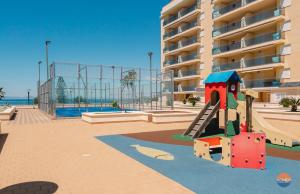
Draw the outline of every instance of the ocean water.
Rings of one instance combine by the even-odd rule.
[[[26,98],[22,99],[4,99],[0,100],[0,106],[3,105],[9,104],[10,105],[28,105],[28,99]],[[33,103],[33,99],[30,99],[29,101],[29,105],[32,105]]]

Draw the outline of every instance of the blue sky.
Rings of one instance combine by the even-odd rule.
[[[147,52],[150,50],[154,52],[154,66],[159,67],[160,63],[160,12],[162,7],[170,1],[168,0],[162,0],[140,1],[134,0],[126,1],[116,0],[112,1],[90,0],[79,1],[73,0],[19,0],[1,1],[0,10],[0,86],[4,87],[8,96],[26,96],[26,92],[28,88],[32,90],[32,94],[36,95],[37,67],[37,62],[40,60],[45,61],[44,41],[49,40],[53,41],[49,49],[49,61],[66,61],[79,62],[93,64],[110,64],[129,66],[148,66]],[[47,71],[43,68],[42,73],[44,78]]]

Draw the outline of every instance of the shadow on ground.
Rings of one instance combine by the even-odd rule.
[[[0,134],[0,155],[1,153],[3,148],[8,136],[8,134]]]
[[[50,182],[38,181],[34,182],[29,182],[12,185],[4,188],[0,190],[0,194],[12,194],[16,193],[27,194],[34,194],[38,193],[45,194],[52,194],[56,192],[58,188],[58,185],[54,183]]]

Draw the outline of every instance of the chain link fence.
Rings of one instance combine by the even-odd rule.
[[[84,108],[91,108],[95,111],[100,112],[106,108],[114,108],[118,110],[152,110],[173,109],[173,77],[172,73],[166,73],[162,74],[159,69],[136,68],[115,66],[78,64],[74,63],[68,63],[54,62],[50,68],[50,79],[40,86],[39,90],[39,106],[41,110],[55,116],[57,110],[71,108],[75,109]]]

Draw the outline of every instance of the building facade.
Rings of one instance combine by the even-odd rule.
[[[163,8],[161,15],[162,47],[161,55],[162,69],[163,72],[170,71],[174,73],[174,100],[180,101],[190,96],[203,96],[203,87],[202,80],[206,78],[209,73],[223,71],[236,70],[242,78],[243,81],[242,88],[251,88],[259,92],[259,102],[266,102],[277,103],[282,97],[289,96],[300,97],[300,68],[297,64],[300,51],[300,38],[296,36],[300,33],[300,1],[291,0],[174,0]]]

